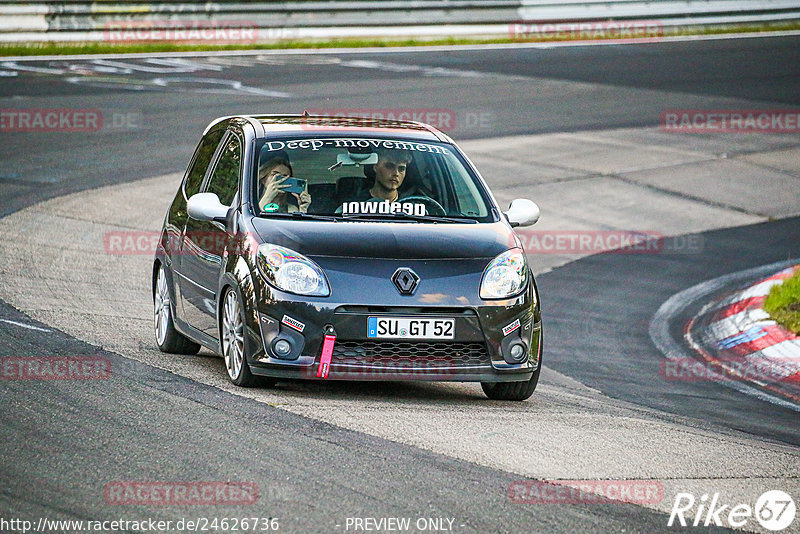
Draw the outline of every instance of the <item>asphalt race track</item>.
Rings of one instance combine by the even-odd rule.
[[[347,518],[436,518],[425,531],[482,532],[665,532],[672,502],[678,493],[720,494],[725,503],[753,503],[764,491],[778,489],[800,498],[800,407],[764,399],[711,381],[668,381],[658,374],[663,358],[649,336],[650,321],[663,301],[692,285],[730,273],[800,257],[800,140],[797,133],[676,135],[659,131],[659,115],[669,109],[796,109],[800,104],[800,35],[640,44],[506,49],[232,55],[228,56],[0,61],[0,109],[99,109],[104,123],[93,133],[0,131],[0,357],[96,355],[109,360],[112,372],[106,381],[0,381],[2,463],[0,467],[0,518],[101,520],[278,517],[282,532],[361,532]],[[542,297],[546,332],[543,374],[537,393],[525,403],[487,401],[476,384],[280,382],[276,387],[245,390],[228,385],[222,360],[204,351],[193,357],[163,355],[154,346],[147,279],[152,255],[118,256],[103,249],[103,235],[111,230],[156,231],[202,130],[216,116],[253,112],[298,112],[385,109],[427,113],[473,157],[501,203],[523,195],[541,204],[543,215],[535,229],[648,229],[663,233],[665,248],[656,254],[529,254]],[[256,504],[224,503],[214,506],[120,505],[108,502],[103,490],[117,481],[248,481],[259,487]],[[651,481],[663,488],[663,499],[639,503],[518,504],[509,495],[515,481]],[[685,321],[703,304],[698,301],[667,327],[678,344]],[[675,245],[689,238],[700,245],[686,251]],[[765,531],[752,519],[744,530]]]
[[[648,334],[649,320],[662,302],[685,287],[725,274],[796,257],[800,240],[800,218],[791,218],[777,222],[703,233],[705,246],[703,253],[691,258],[674,254],[630,255],[609,253],[594,256],[569,264],[541,277],[540,291],[553,296],[550,306],[559,311],[551,320],[550,327],[561,342],[551,348],[549,366],[610,395],[664,411],[689,415],[705,421],[796,445],[800,444],[800,429],[797,411],[772,406],[764,415],[762,403],[754,398],[747,402],[735,391],[727,391],[712,383],[688,383],[652,379],[659,376],[661,359]],[[669,327],[677,340],[682,337],[681,328],[691,316],[691,310]],[[641,296],[634,301],[619,298],[632,293]]]

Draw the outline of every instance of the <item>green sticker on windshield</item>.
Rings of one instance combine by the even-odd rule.
[[[266,205],[263,209],[263,211],[268,212],[274,212],[278,211],[279,207],[277,203],[271,203]]]

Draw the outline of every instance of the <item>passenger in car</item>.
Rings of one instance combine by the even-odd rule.
[[[270,212],[306,212],[311,202],[311,198],[306,188],[301,194],[289,193],[284,191],[289,185],[284,183],[287,178],[291,177],[293,172],[289,160],[282,156],[275,156],[260,164],[258,173],[260,190],[259,208],[263,211]]]

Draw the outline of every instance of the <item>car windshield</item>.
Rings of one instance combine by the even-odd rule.
[[[261,216],[283,216],[288,213],[360,219],[460,222],[491,221],[493,216],[483,188],[467,167],[454,147],[448,144],[377,138],[307,138],[267,140],[259,148],[259,156],[253,174],[253,190],[258,206],[257,213]]]

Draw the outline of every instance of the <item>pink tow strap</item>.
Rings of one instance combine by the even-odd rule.
[[[316,376],[319,378],[327,378],[328,376],[332,355],[336,338],[336,335],[325,334],[320,361]]]

